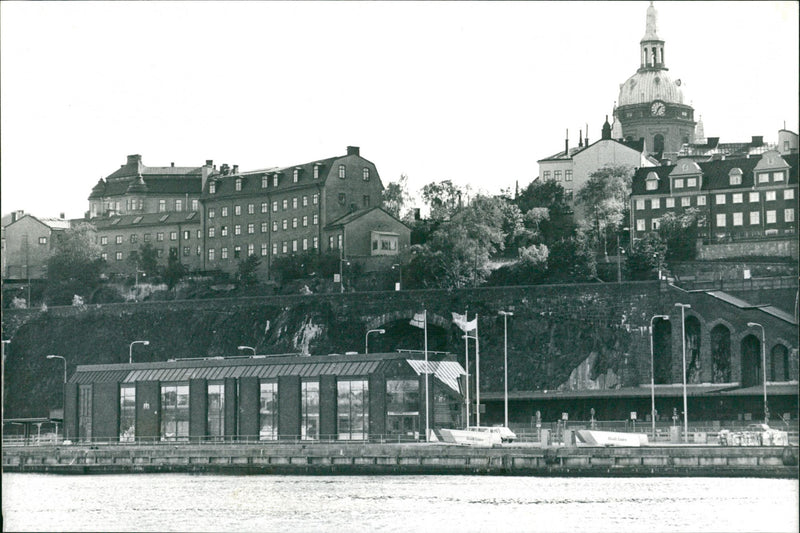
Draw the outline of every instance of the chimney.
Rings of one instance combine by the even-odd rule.
[[[238,170],[239,168],[238,164],[234,164],[233,167],[232,173],[234,174],[238,174]]]
[[[360,148],[357,146],[348,146],[347,149],[347,156],[351,155],[360,156]]]
[[[59,214],[59,218],[62,220],[66,219],[65,218],[65,214],[66,213],[62,212]]]
[[[763,141],[763,136],[752,136],[751,146],[758,147],[762,146],[764,144]]]
[[[580,148],[583,147],[583,139],[582,130],[579,130],[579,143],[578,147]]]
[[[414,216],[414,220],[421,220],[421,215],[420,208],[414,208],[413,210]]]
[[[205,166],[210,167],[214,166],[213,165],[213,160],[206,160],[205,162]]]
[[[585,135],[584,142],[587,147],[589,146],[589,137],[588,133],[589,129],[588,128],[588,124],[586,124],[585,127]]]
[[[174,162],[171,162],[171,167],[174,167],[175,166]]]
[[[127,158],[127,165],[136,165],[141,164],[142,158],[142,156],[137,154],[133,154],[135,155],[128,155]]]
[[[569,154],[569,144],[568,133],[568,129],[566,130],[565,145],[565,156],[568,156]]]

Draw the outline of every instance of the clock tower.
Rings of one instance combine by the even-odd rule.
[[[665,43],[657,34],[657,12],[651,1],[647,10],[646,23],[646,32],[640,43],[640,66],[636,73],[621,85],[617,106],[614,112],[616,120],[621,127],[623,139],[635,141],[644,139],[647,152],[665,158],[678,154],[682,144],[693,142],[695,125],[693,108],[685,103],[680,79],[672,81],[665,63]]]

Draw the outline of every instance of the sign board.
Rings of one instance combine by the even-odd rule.
[[[566,421],[568,420],[568,413],[566,412],[562,412],[561,420]]]
[[[743,274],[744,280],[751,279],[751,273],[750,269],[744,269]]]
[[[333,281],[336,283],[339,283],[341,280],[341,278],[340,274],[336,273],[334,273]]]
[[[633,420],[637,420],[637,412],[633,411],[635,412],[630,412],[630,419]]]
[[[400,282],[395,282],[395,291],[399,291],[401,290],[400,287]]]

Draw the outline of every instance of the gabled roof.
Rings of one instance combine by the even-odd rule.
[[[580,151],[584,149],[583,147],[573,147],[569,148],[567,152],[561,151],[548,157],[539,160],[536,162],[567,160],[571,159],[573,155]]]
[[[196,195],[201,192],[203,167],[151,167],[141,164],[141,156],[129,156],[127,163],[104,179],[100,179],[91,192],[89,199],[107,196],[120,196],[129,192],[161,194],[189,194]],[[136,183],[141,179],[144,185]]]
[[[643,154],[644,148],[644,140],[642,139],[634,141],[627,141],[615,139],[602,139],[602,138],[588,145],[570,148],[568,152],[568,155],[563,151],[546,158],[538,160],[537,162],[554,161],[564,161],[572,159],[578,154],[587,150],[602,142],[610,141]],[[657,164],[656,160],[645,154],[652,163]]]
[[[9,218],[9,223],[4,225],[3,228],[6,228],[15,224],[27,218],[46,226],[54,231],[65,230],[70,228],[71,224],[70,220],[59,218],[52,218],[36,217],[30,214],[24,214],[11,223]]]
[[[344,226],[359,218],[377,210],[389,217],[400,224],[406,227],[405,223],[395,217],[390,213],[381,207],[376,206],[371,208],[352,212],[345,215],[325,226],[325,229],[330,229]]]

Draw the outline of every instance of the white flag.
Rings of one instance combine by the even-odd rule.
[[[420,328],[425,328],[426,317],[424,312],[422,313],[415,313],[413,319],[408,323],[412,326]]]
[[[453,312],[452,314],[453,318],[453,322],[463,331],[467,333],[473,331],[477,328],[477,317],[471,321],[467,321],[467,316],[463,315]]]

